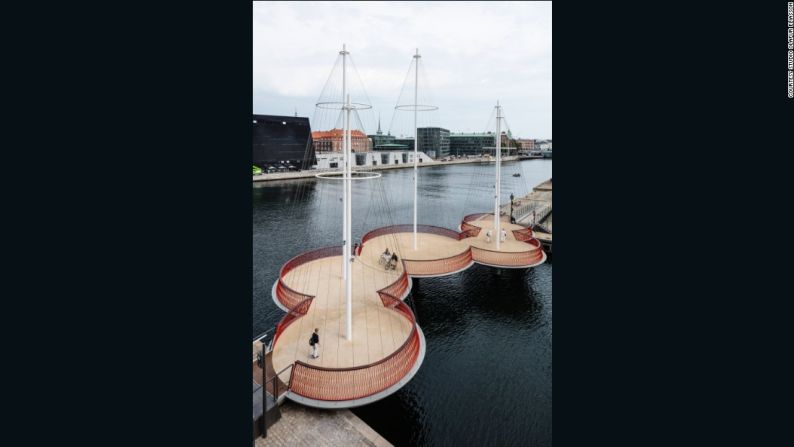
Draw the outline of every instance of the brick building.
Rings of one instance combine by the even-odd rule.
[[[327,131],[316,131],[312,132],[312,138],[315,152],[341,152],[343,145],[343,137],[344,131],[341,129],[334,129]],[[366,152],[371,150],[371,146],[370,139],[362,132],[358,130],[352,130],[351,134],[352,152]]]

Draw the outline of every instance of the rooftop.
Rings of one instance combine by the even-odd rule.
[[[344,131],[341,129],[332,129],[328,131],[312,131],[312,139],[333,138],[342,138]],[[357,137],[366,138],[366,135],[362,132],[358,130],[351,130],[351,137]]]

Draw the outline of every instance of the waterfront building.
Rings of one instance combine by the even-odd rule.
[[[491,132],[486,132],[482,133],[454,133],[450,134],[450,144],[449,155],[460,156],[481,155],[486,154],[491,156],[495,155],[495,146],[496,142],[495,133]],[[513,140],[510,133],[501,132],[501,142],[500,140],[501,152],[504,155],[515,155],[517,152],[517,140]]]
[[[531,151],[535,149],[535,140],[533,139],[517,139],[518,145],[519,143],[519,148],[523,151]]]
[[[405,146],[408,150],[413,150],[414,148],[414,137],[410,137],[406,138],[402,137],[400,138],[395,138],[393,144],[397,144]]]
[[[413,151],[402,150],[394,151],[387,151],[379,150],[379,151],[356,153],[352,160],[352,166],[372,166],[391,165],[412,164],[414,155]],[[317,163],[311,168],[320,170],[331,169],[337,169],[341,167],[343,162],[343,157],[341,153],[325,152],[316,154]],[[423,152],[418,152],[418,163],[424,163],[433,161],[433,159]]]
[[[328,131],[318,131],[312,132],[312,138],[314,142],[314,148],[315,152],[341,152],[343,144],[342,139],[344,130],[335,128]],[[352,152],[367,152],[370,148],[369,139],[364,133],[358,130],[351,130]]]
[[[489,147],[493,147],[495,143],[494,133],[488,132],[486,133],[451,133],[449,136],[449,154],[457,156],[480,155],[487,152],[484,148]]]
[[[295,169],[305,169],[316,163],[312,142],[312,134],[308,117],[261,115],[253,114],[253,128],[252,161],[253,165],[263,169],[288,169],[290,165]]]
[[[450,153],[450,132],[446,129],[438,127],[424,127],[417,129],[419,140],[419,147],[422,151],[435,158],[440,158],[448,156]]]
[[[391,135],[390,133],[384,135],[381,129],[380,118],[378,124],[378,128],[376,134],[368,136],[372,143],[372,150],[395,150],[404,149],[401,144],[399,148],[394,148],[394,142],[396,137]]]

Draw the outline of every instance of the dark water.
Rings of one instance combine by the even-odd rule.
[[[552,445],[552,265],[548,263],[529,270],[497,269],[476,265],[463,272],[443,278],[414,279],[413,291],[406,302],[412,305],[428,342],[424,363],[412,381],[390,397],[352,411],[394,445]],[[311,248],[341,244],[341,184],[328,180],[285,181],[254,185],[253,212],[254,317],[252,336],[273,328],[284,314],[272,302],[270,290],[284,261]],[[456,228],[464,214],[492,211],[493,164],[468,164],[419,169],[419,223]],[[412,222],[412,169],[383,171],[380,179],[357,182],[354,186],[354,239],[369,230],[384,225]],[[523,196],[536,185],[552,176],[552,160],[531,160],[503,164],[502,195]]]

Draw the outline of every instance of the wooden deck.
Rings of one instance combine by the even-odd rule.
[[[434,234],[422,233],[417,233],[417,249],[413,250],[413,233],[397,233],[377,237],[367,241],[361,254],[366,260],[373,259],[377,262],[377,257],[387,248],[391,251],[397,250],[398,256],[407,260],[434,260],[446,258],[462,253],[468,249],[468,245],[452,238]]]
[[[379,262],[379,257],[387,248],[401,260],[432,260],[454,256],[467,251],[468,245],[445,236],[423,233],[418,233],[418,250],[413,250],[413,233],[396,233],[376,237],[366,242],[360,254],[351,265],[353,277],[352,310],[353,318],[353,339],[348,341],[345,337],[346,326],[344,288],[341,256],[327,257],[300,265],[285,275],[284,282],[291,288],[299,292],[315,296],[308,313],[291,324],[281,335],[273,350],[273,367],[277,372],[297,360],[327,368],[344,368],[372,364],[393,353],[405,342],[411,331],[411,324],[394,310],[384,307],[377,291],[395,282],[403,272],[403,266],[399,261],[396,270],[387,270]],[[318,348],[319,359],[311,359],[308,341],[314,328],[319,328],[320,344]]]
[[[378,266],[376,259],[365,263],[357,260],[352,263],[353,285],[352,297],[353,333],[352,341],[345,338],[346,325],[344,287],[342,276],[342,260],[339,255],[313,261],[297,267],[286,275],[284,281],[290,287],[300,292],[315,296],[308,313],[287,327],[278,340],[273,351],[273,366],[277,372],[297,360],[310,364],[328,368],[342,368],[365,365],[376,362],[398,349],[406,340],[413,326],[403,317],[384,305],[376,292],[394,282],[403,270],[387,271]],[[310,358],[311,348],[308,342],[315,327],[319,329],[320,344],[318,348],[319,359]]]
[[[503,216],[500,223],[501,227],[506,230],[506,240],[500,244],[500,249],[496,248],[496,237],[498,237],[493,230],[494,226],[494,220],[493,213],[468,222],[467,223],[481,228],[482,229],[476,237],[464,238],[461,242],[471,246],[488,250],[500,252],[524,252],[536,248],[528,243],[516,240],[513,231],[516,230],[525,230],[526,228],[520,225],[510,223],[507,216]],[[491,230],[492,234],[489,243],[486,236],[488,230]]]

